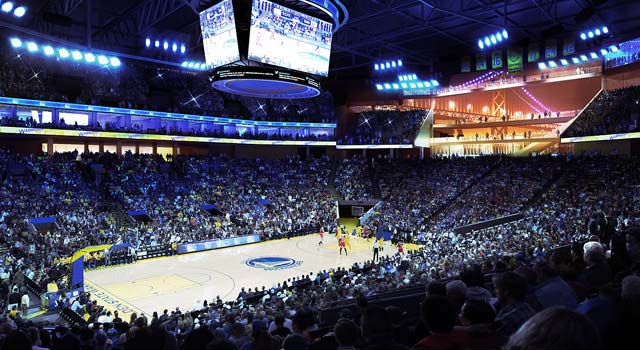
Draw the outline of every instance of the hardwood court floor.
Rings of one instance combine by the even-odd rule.
[[[155,311],[161,313],[163,309],[171,310],[177,307],[184,311],[202,305],[203,300],[212,301],[219,295],[224,301],[236,299],[241,288],[270,287],[286,279],[337,267],[350,267],[356,262],[372,259],[372,243],[359,238],[351,238],[352,251],[347,256],[338,254],[337,238],[325,235],[323,245],[318,247],[319,235],[315,234],[286,240],[280,240],[169,257],[145,260],[135,263],[85,272],[85,289],[92,293],[92,297],[111,310],[118,310],[123,320],[128,320],[129,314],[133,312],[150,315]],[[394,254],[397,248],[386,242],[384,254]],[[285,259],[264,259],[255,261],[251,267],[246,263],[250,260],[263,257],[276,257]],[[275,266],[281,269],[269,269]]]

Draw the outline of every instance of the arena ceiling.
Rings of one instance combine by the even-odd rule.
[[[576,34],[581,30],[606,24],[617,42],[638,36],[640,9],[637,0],[516,0],[503,1],[483,0],[340,0],[349,10],[349,21],[334,35],[331,63],[331,76],[335,78],[361,78],[369,75],[374,62],[386,59],[399,58],[425,72],[445,71],[463,55],[478,53],[477,38],[505,28],[510,32],[509,45],[525,45],[530,42],[544,42],[547,38],[566,37],[568,32]],[[19,31],[52,39],[64,40],[91,47],[161,60],[177,59],[168,54],[145,49],[143,42],[146,36],[166,38],[187,43],[189,59],[203,59],[198,16],[198,12],[219,1],[211,0],[14,0],[28,8],[27,16],[17,21],[0,16],[0,25],[6,33]],[[237,0],[246,3],[251,0]]]

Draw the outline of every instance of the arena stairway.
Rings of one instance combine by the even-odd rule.
[[[372,194],[374,198],[381,199],[381,194],[378,175],[374,168],[372,166],[370,162],[367,162],[367,168],[369,176],[369,180],[371,185],[372,190]]]
[[[330,170],[327,189],[330,193],[332,197],[333,198],[337,200],[342,200],[344,199],[336,190],[334,185],[337,171],[339,164],[339,160],[335,159],[334,158],[331,162],[330,166]]]

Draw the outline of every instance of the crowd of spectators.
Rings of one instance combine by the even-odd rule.
[[[357,157],[346,158],[341,161],[336,171],[336,175],[334,181],[334,186],[336,190],[344,200],[357,201],[362,201],[373,200],[374,198],[367,162],[367,158]]]
[[[338,144],[413,144],[418,131],[426,117],[426,111],[420,110],[414,111],[385,111],[363,112],[353,116],[353,122],[346,131],[342,138],[338,140]]]
[[[604,91],[591,103],[566,131],[563,135],[565,137],[572,137],[598,135],[635,132],[640,130],[640,87],[635,86],[623,89]]]

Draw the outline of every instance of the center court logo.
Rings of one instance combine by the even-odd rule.
[[[267,271],[272,270],[277,270],[286,269],[302,265],[302,261],[298,261],[290,258],[280,257],[262,257],[246,260],[245,265],[256,268],[260,268]]]

